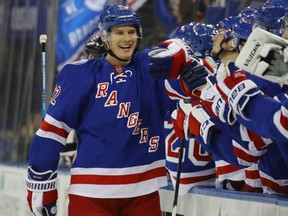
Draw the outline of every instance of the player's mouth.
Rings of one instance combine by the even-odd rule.
[[[124,46],[119,45],[120,48],[124,50],[128,50],[131,49],[132,45],[122,45]]]

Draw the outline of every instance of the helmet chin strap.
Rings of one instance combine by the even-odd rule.
[[[126,62],[128,62],[132,59],[131,58],[127,59],[123,59],[119,57],[110,49],[108,51],[109,54],[118,60]]]

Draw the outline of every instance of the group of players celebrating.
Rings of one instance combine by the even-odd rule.
[[[177,28],[172,37],[184,40],[194,51],[194,55],[189,55],[184,67],[180,71],[179,79],[180,83],[180,89],[171,78],[171,74],[159,78],[167,78],[166,83],[168,95],[172,98],[179,98],[178,108],[172,112],[173,128],[169,127],[168,134],[166,141],[167,165],[174,186],[176,182],[177,165],[173,156],[173,148],[180,146],[181,139],[185,139],[185,151],[182,172],[180,182],[180,193],[187,193],[194,185],[214,185],[218,188],[269,194],[288,194],[287,175],[288,138],[287,63],[287,29],[286,25],[288,1],[269,1],[259,7],[248,7],[244,9],[236,16],[228,17],[221,21],[211,30],[211,25],[202,24],[193,22]],[[152,52],[152,63],[158,61],[158,56],[154,61]],[[171,39],[169,43],[178,43]],[[155,75],[159,77],[159,73],[155,70]]]

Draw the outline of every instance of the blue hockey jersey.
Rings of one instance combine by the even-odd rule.
[[[149,58],[146,50],[136,54],[128,65],[123,67],[111,65],[104,57],[99,59],[85,60],[66,65],[59,74],[54,92],[44,120],[39,130],[37,131],[30,150],[30,157],[29,162],[37,171],[56,170],[59,158],[59,153],[66,143],[66,138],[71,129],[75,129],[78,140],[77,156],[71,169],[71,182],[69,193],[83,196],[99,198],[120,198],[133,197],[151,193],[167,184],[165,164],[165,149],[163,127],[165,114],[170,105],[169,100],[165,92],[163,81],[154,80],[148,73]]]

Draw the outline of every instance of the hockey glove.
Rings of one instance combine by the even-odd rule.
[[[251,34],[236,60],[235,64],[242,69],[262,78],[278,83],[284,83],[288,82],[288,64],[287,66],[288,54],[287,49],[288,45],[288,41],[276,35],[266,31],[259,28],[256,28]]]
[[[193,105],[191,112],[189,116],[189,132],[195,136],[201,136],[205,144],[209,144],[210,142],[211,137],[212,133],[216,128],[215,124],[210,120],[210,117],[203,108],[201,104],[196,102],[195,104],[195,102],[191,105]]]
[[[256,84],[252,81],[248,79],[247,78],[244,71],[236,67],[233,61],[232,63],[231,61],[227,63],[226,68],[228,76],[224,79],[220,79],[216,80],[218,81],[216,86],[223,99],[230,105],[235,112],[243,118],[247,120],[248,120],[248,117],[244,114],[244,109],[250,98],[256,95],[261,93]]]
[[[230,125],[234,124],[236,120],[236,114],[232,109],[222,98],[216,87],[215,82],[212,78],[213,77],[215,80],[215,76],[210,76],[211,77],[209,80],[214,84],[210,87],[203,90],[200,97],[201,99],[201,103],[207,112],[216,118],[219,118],[222,122],[227,123]]]
[[[27,199],[29,206],[30,210],[37,216],[52,216],[56,215],[57,211],[56,203],[58,197],[56,181],[57,183],[57,173],[51,170],[44,172],[39,173],[39,172],[34,171],[32,167],[28,167],[27,172],[28,175],[26,181],[26,185],[28,193]]]
[[[206,60],[200,59],[196,57],[191,57],[191,62],[182,68],[181,73],[180,81],[182,90],[184,91],[187,96],[189,96],[194,99],[199,100],[200,95],[202,90],[208,87],[207,84],[207,77],[212,74],[214,73],[214,69],[210,66]]]
[[[156,79],[161,79],[176,78],[178,77],[183,66],[187,64],[190,60],[189,56],[193,56],[194,54],[193,50],[181,39],[171,39],[160,43],[153,47],[151,51],[147,54],[152,58],[150,58],[149,71],[152,77]]]
[[[174,110],[171,115],[174,129],[176,136],[180,138],[185,138],[187,141],[191,136],[191,134],[189,134],[189,130],[188,128],[189,126],[188,117],[191,111],[192,107],[190,103],[186,103],[182,100],[179,100],[179,108]]]
[[[60,167],[63,166],[70,169],[76,157],[77,151],[77,144],[78,142],[76,134],[74,129],[72,130],[71,130],[66,140],[66,144],[64,149],[60,152],[60,158],[59,165]]]

